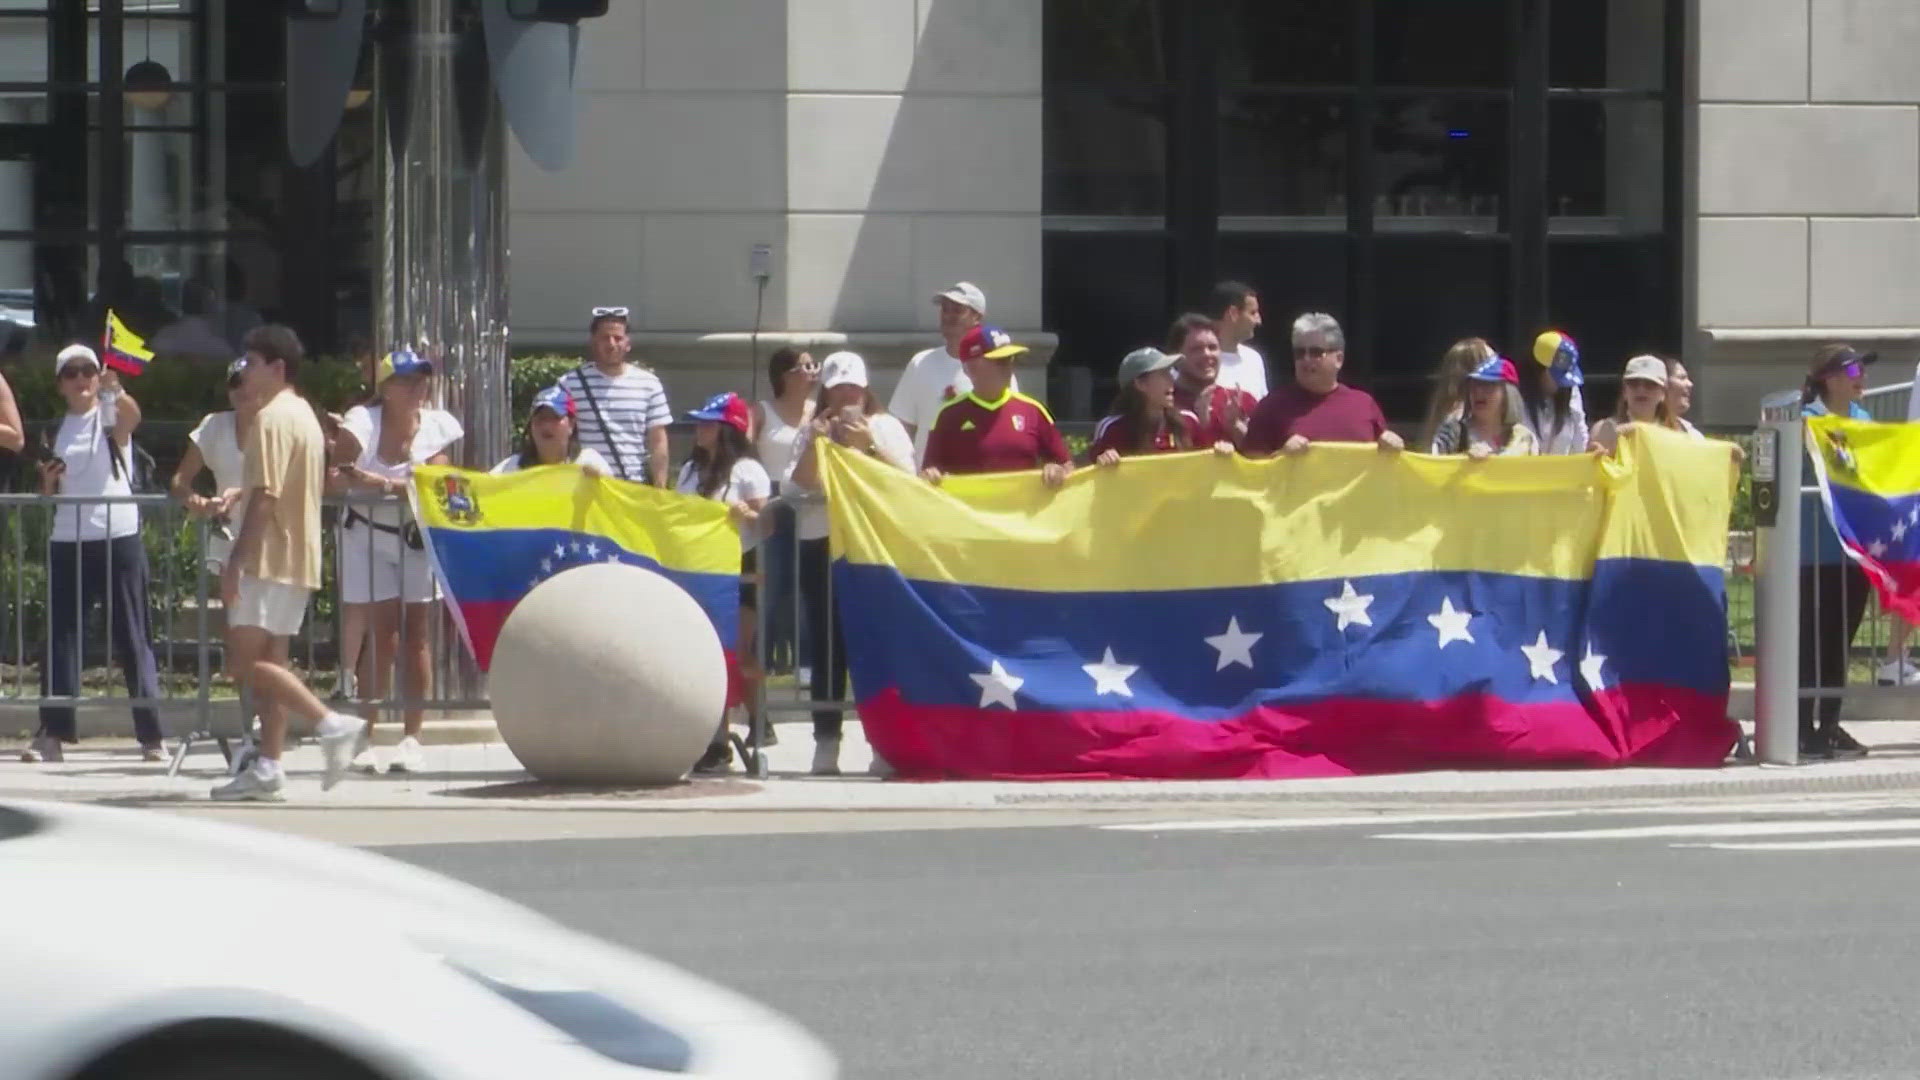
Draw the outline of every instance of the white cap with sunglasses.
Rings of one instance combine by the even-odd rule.
[[[56,375],[63,375],[69,363],[78,360],[90,365],[97,371],[101,366],[97,353],[85,344],[75,343],[67,346],[58,353],[55,360]]]

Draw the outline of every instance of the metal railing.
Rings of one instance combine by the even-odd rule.
[[[217,570],[237,523],[195,517],[165,494],[107,496],[0,494],[0,591],[8,612],[0,627],[0,703],[8,728],[55,734],[87,721],[64,710],[134,709],[137,736],[148,745],[175,738],[172,772],[198,742],[211,739],[222,745],[247,730],[253,713],[225,672],[226,648]],[[366,517],[405,524],[411,517],[406,501],[354,495],[326,499],[322,537],[322,586],[310,598],[300,631],[289,642],[289,656],[320,696],[371,719],[488,709],[483,685],[440,598],[426,550],[409,545],[402,534],[368,526]],[[98,540],[90,518],[126,536]],[[375,657],[391,653],[390,678],[380,678]],[[114,694],[107,684],[117,668],[128,693]],[[427,683],[407,676],[408,656]],[[405,604],[379,603],[405,592]]]
[[[1793,389],[1769,395],[1763,400],[1754,458],[1754,483],[1777,492],[1773,520],[1756,528],[1755,724],[1758,757],[1764,763],[1790,765],[1800,761],[1802,731],[1836,729],[1845,703],[1900,706],[1911,703],[1920,686],[1907,681],[1906,630],[1898,618],[1872,609],[1869,585],[1842,549],[1824,508],[1806,450],[1801,392]],[[1908,382],[1869,389],[1861,400],[1866,413],[1877,422],[1908,422],[1914,383]],[[1864,654],[1867,679],[1855,681]]]

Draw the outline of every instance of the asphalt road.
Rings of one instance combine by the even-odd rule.
[[[1919,847],[1920,821],[1912,810],[1847,819],[1912,823],[1861,826],[1870,849],[1676,847],[1699,842],[1818,844],[1829,833],[1818,822],[1783,837],[1746,836],[1742,816],[1544,819],[1254,832],[1120,832],[1084,827],[542,841],[391,848],[389,854],[477,883],[587,931],[645,950],[754,995],[803,1021],[834,1045],[850,1078],[1415,1078],[1419,1079],[1909,1077],[1919,1074]],[[1496,832],[1696,826],[1704,822],[1734,834],[1532,838],[1490,842],[1373,838],[1381,832]]]

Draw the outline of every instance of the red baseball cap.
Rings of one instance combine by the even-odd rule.
[[[969,330],[959,343],[958,359],[963,361],[980,358],[997,359],[1012,359],[1029,351],[1027,347],[1014,343],[1010,335],[996,327],[981,325]]]

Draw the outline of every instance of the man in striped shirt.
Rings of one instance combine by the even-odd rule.
[[[627,362],[630,347],[627,307],[599,307],[592,310],[590,360],[558,381],[577,403],[577,430],[582,445],[598,452],[621,478],[662,488],[668,486],[669,455],[668,430],[673,418],[662,382],[652,371]]]

